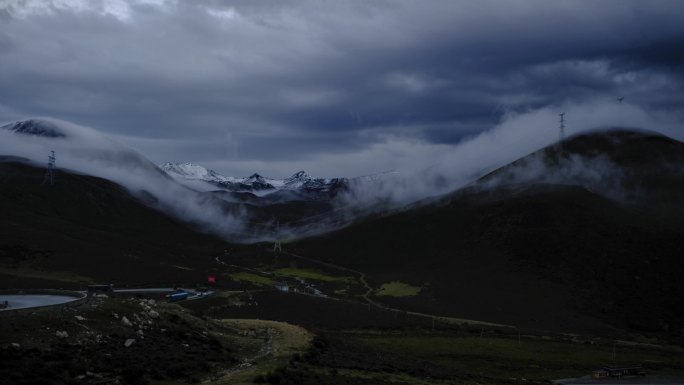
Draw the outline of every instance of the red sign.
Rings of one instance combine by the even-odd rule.
[[[216,276],[214,275],[208,275],[207,279],[209,283],[216,283]]]

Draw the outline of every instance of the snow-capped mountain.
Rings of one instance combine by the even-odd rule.
[[[210,184],[213,188],[217,188],[235,192],[251,192],[270,191],[282,186],[282,181],[264,177],[256,173],[248,177],[242,178],[238,178],[222,175],[215,171],[206,168],[202,166],[190,163],[172,163],[168,162],[160,166],[167,174],[182,183],[188,184],[191,187],[197,188],[197,182]]]
[[[327,187],[333,180],[339,180],[338,178],[334,179],[328,179],[314,178],[309,175],[304,171],[299,171],[290,177],[283,180],[284,187],[292,189],[304,188],[313,189],[323,189]]]
[[[196,180],[200,180],[210,182],[223,183],[228,182],[233,183],[242,181],[238,179],[230,177],[226,177],[214,171],[201,166],[189,163],[178,163],[176,164],[168,162],[160,166],[160,167],[171,176],[183,179]]]
[[[276,179],[265,177],[256,173],[248,177],[240,178],[225,176],[199,165],[188,163],[167,163],[159,166],[172,177],[182,182],[189,182],[190,187],[196,187],[196,182],[203,182],[228,191],[237,192],[269,193],[284,190],[296,190],[314,192],[326,192],[339,187],[348,180],[342,178],[325,179],[321,178],[313,178],[304,171],[300,171],[285,179]]]

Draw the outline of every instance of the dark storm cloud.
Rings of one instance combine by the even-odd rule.
[[[432,145],[450,145],[500,123],[508,114],[599,97],[623,95],[647,109],[672,109],[682,102],[682,56],[684,3],[669,1],[479,1],[376,1],[268,2],[264,1],[82,0],[0,0],[0,121],[36,115],[48,115],[92,126],[123,138],[155,161],[190,161],[215,165],[230,174],[260,172],[282,177],[286,167],[306,168],[326,176],[362,174],[390,167],[413,144],[418,154]],[[351,159],[356,156],[366,159],[367,169],[359,169]]]

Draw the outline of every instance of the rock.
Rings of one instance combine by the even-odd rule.
[[[149,317],[153,319],[158,319],[160,315],[159,314],[157,311],[151,310],[148,313]]]
[[[156,304],[156,301],[153,299],[149,299],[148,302],[149,305],[152,306]]]
[[[21,348],[21,345],[18,343],[11,343],[10,345],[12,348],[19,349]]]
[[[135,343],[137,341],[134,339],[127,339],[124,343],[124,347],[129,347]]]
[[[84,321],[87,320],[83,317],[79,315],[77,315],[75,316],[76,320],[80,321]]]
[[[69,336],[67,332],[65,331],[56,331],[55,334],[57,337],[62,338],[67,338]]]
[[[137,333],[139,336],[143,336],[144,334],[143,330],[139,329],[138,331],[137,329]]]
[[[133,326],[130,320],[125,316],[124,315],[121,319],[121,323],[125,326],[131,327],[132,326]]]
[[[112,311],[112,315],[115,319],[119,319],[119,315],[117,313],[113,312]]]

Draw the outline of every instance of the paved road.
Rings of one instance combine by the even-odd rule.
[[[9,306],[5,309],[0,309],[0,311],[4,311],[37,307],[61,304],[71,302],[79,299],[78,297],[57,295],[27,294],[25,295],[0,295],[0,302],[8,301]]]
[[[161,293],[159,294],[175,292],[180,289],[170,288],[137,288],[135,289],[114,289],[113,292],[118,293]],[[184,290],[191,294],[195,293],[195,289],[188,289],[182,288],[179,290]]]
[[[181,301],[187,301],[199,299],[209,296],[214,294],[214,291],[200,292],[194,289],[184,288],[177,289],[173,288],[139,288],[137,289],[116,289],[112,291],[115,293],[144,294],[169,294],[182,290],[188,293],[189,297]]]

